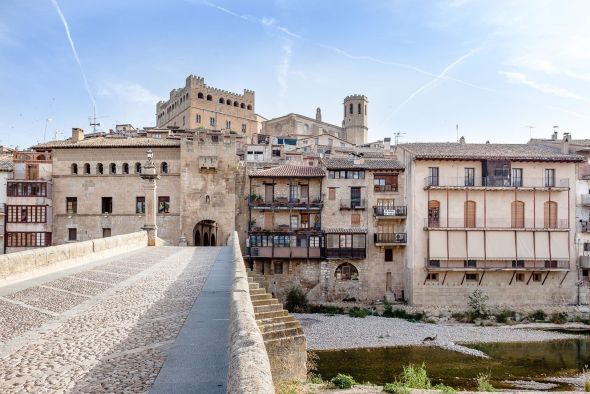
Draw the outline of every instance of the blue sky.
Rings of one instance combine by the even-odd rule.
[[[532,137],[548,137],[554,125],[578,138],[590,138],[590,2],[585,0],[551,1],[514,1],[442,0],[438,1],[356,0],[291,1],[164,0],[0,0],[0,145],[24,147],[43,140],[47,123],[46,139],[68,136],[73,126],[87,129],[94,100],[101,124],[108,129],[121,122],[153,127],[156,100],[166,98],[171,89],[183,86],[188,73],[203,76],[208,84],[240,93],[245,88],[256,90],[256,111],[268,118],[291,112],[314,116],[316,107],[321,106],[324,120],[337,124],[341,123],[343,98],[350,94],[366,94],[369,99],[369,140],[391,136],[397,131],[405,133],[401,141],[455,141],[457,124],[468,142],[526,142],[532,124]],[[58,11],[58,6],[66,22],[81,65],[77,61]]]

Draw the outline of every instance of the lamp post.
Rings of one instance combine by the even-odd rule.
[[[156,246],[157,233],[156,216],[157,211],[156,202],[156,192],[157,186],[156,181],[160,178],[156,171],[155,165],[153,161],[153,153],[151,149],[148,149],[147,154],[147,160],[140,174],[141,179],[146,180],[143,186],[145,194],[145,225],[141,228],[147,231],[148,237],[148,246]]]

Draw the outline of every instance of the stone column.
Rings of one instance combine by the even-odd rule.
[[[153,154],[150,148],[147,153],[148,159],[141,172],[140,177],[145,180],[144,184],[145,200],[145,225],[141,228],[147,231],[148,238],[148,242],[147,246],[156,246],[157,232],[156,218],[157,208],[157,196],[156,192],[157,188],[157,181],[159,177],[156,172],[156,168],[153,162]]]

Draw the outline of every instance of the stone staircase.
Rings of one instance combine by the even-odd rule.
[[[263,275],[248,271],[248,277],[250,292],[250,296],[254,309],[256,321],[264,340],[271,366],[274,381],[300,379],[305,380],[306,370],[306,340],[300,322],[288,313],[278,299],[274,298],[267,291],[268,284]]]

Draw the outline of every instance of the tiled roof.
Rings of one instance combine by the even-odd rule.
[[[0,155],[0,171],[4,172],[8,172],[13,171],[14,167],[13,162],[13,155],[11,154],[4,154]]]
[[[404,169],[403,165],[398,161],[394,159],[360,159],[361,163],[355,164],[354,159],[340,158],[323,159],[324,165],[329,169],[366,169],[381,170]]]
[[[324,231],[327,234],[335,234],[339,233],[350,234],[362,234],[367,233],[367,228],[363,227],[348,227],[346,228],[325,228]]]
[[[307,178],[318,177],[325,177],[325,172],[321,168],[317,167],[308,166],[288,165],[281,165],[268,169],[253,171],[250,175],[250,177],[301,177]]]
[[[166,139],[139,137],[117,137],[113,138],[101,137],[96,138],[86,138],[78,142],[74,142],[70,139],[57,141],[52,141],[39,144],[33,147],[33,149],[61,149],[84,148],[95,148],[140,147],[180,147],[180,140],[174,139]]]
[[[579,161],[584,159],[581,156],[561,153],[560,148],[536,144],[472,144],[450,143],[411,143],[398,145],[399,147],[408,151],[414,155],[415,159],[449,159],[468,160],[491,159],[524,160],[539,161]]]

